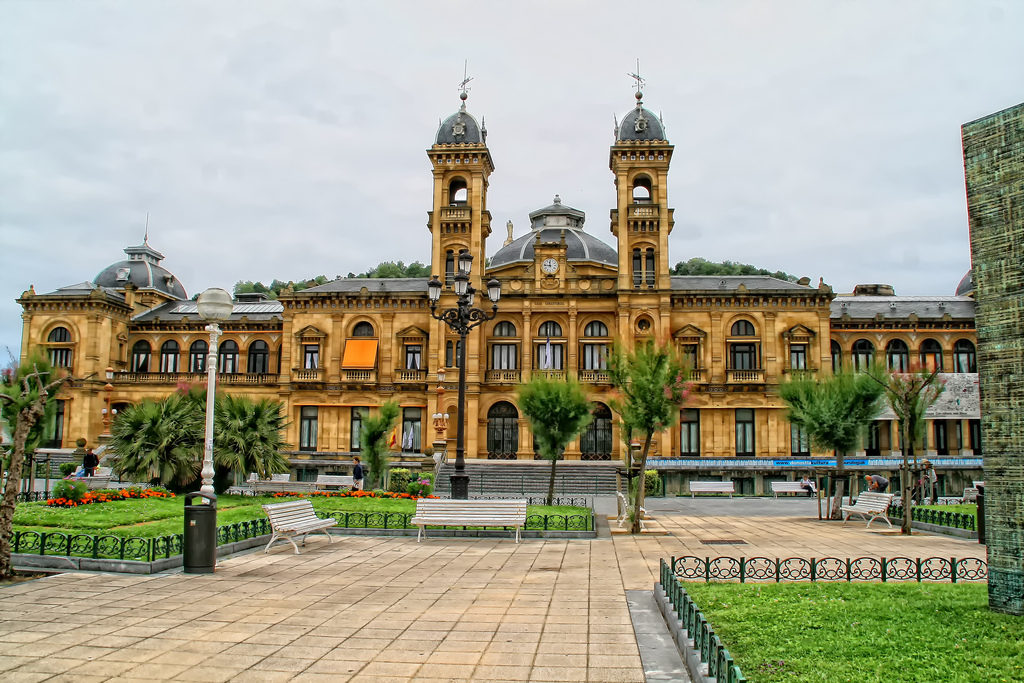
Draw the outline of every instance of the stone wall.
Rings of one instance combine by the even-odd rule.
[[[986,528],[989,570],[989,600],[991,609],[1024,616],[1024,252],[1024,103],[964,125],[962,131],[974,285],[978,303],[976,316],[985,478]]]

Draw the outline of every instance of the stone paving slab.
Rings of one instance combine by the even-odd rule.
[[[626,591],[650,591],[658,576],[658,559],[682,555],[838,556],[983,557],[985,548],[975,542],[922,534],[906,538],[867,532],[862,524],[821,522],[811,516],[803,500],[754,504],[737,498],[734,505],[667,499],[649,503],[668,536],[530,540],[437,538],[420,543],[411,538],[346,536],[329,545],[314,537],[298,557],[285,545],[266,554],[256,551],[222,560],[213,575],[162,574],[149,576],[84,573],[63,574],[0,588],[0,679],[7,681],[336,681],[645,681],[644,670]],[[744,540],[740,546],[708,546],[701,541],[718,538]],[[640,634],[643,648],[652,645]]]

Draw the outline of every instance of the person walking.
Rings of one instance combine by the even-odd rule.
[[[359,456],[354,456],[353,459],[354,464],[353,471],[353,490],[363,490],[363,486],[365,473],[365,468],[361,464],[361,460]]]
[[[83,460],[84,477],[90,477],[94,476],[95,470],[99,463],[99,459],[91,448],[88,448],[84,457]]]

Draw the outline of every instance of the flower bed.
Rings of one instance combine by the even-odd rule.
[[[366,498],[389,499],[401,499],[416,500],[422,497],[427,498],[437,498],[437,496],[419,496],[406,493],[402,493],[386,491],[364,491],[360,490],[354,491],[318,491],[306,493],[276,492],[270,495],[274,498],[332,497],[343,498]]]
[[[172,498],[176,496],[167,490],[150,488],[126,488],[118,490],[108,490],[90,491],[83,494],[80,499],[76,500],[66,497],[51,498],[47,500],[47,507],[62,507],[66,508],[131,499],[160,498]]]

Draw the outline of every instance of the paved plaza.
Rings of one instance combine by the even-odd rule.
[[[603,523],[595,540],[527,539],[517,545],[511,539],[434,537],[418,544],[414,537],[336,536],[334,544],[313,536],[299,557],[285,542],[264,555],[261,549],[221,560],[214,575],[169,574],[148,576],[83,573],[61,574],[0,589],[0,679],[7,681],[305,681],[389,682],[394,681],[645,681],[641,652],[650,625],[635,630],[630,610],[657,580],[659,559],[681,555],[982,557],[986,548],[976,542],[923,534],[907,537],[865,529],[864,522],[818,522],[813,500],[679,499],[650,500],[648,508],[668,534],[659,536],[611,536]],[[741,540],[743,545],[707,545],[704,540]]]

